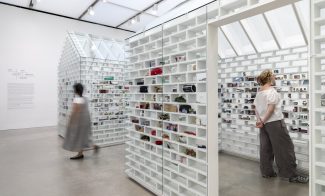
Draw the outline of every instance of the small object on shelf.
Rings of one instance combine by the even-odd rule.
[[[169,120],[170,118],[168,113],[163,113],[159,115],[159,119],[162,120]]]
[[[172,131],[177,132],[178,130],[178,125],[177,124],[173,124],[169,123],[166,127],[166,129]]]
[[[150,137],[145,135],[142,135],[141,138],[141,140],[148,141],[150,141]]]
[[[185,103],[186,101],[186,99],[182,96],[177,97],[175,98],[175,102]]]
[[[196,64],[192,64],[191,66],[191,70],[194,71],[198,70],[197,69],[197,68]]]
[[[144,85],[144,81],[139,81],[138,80],[137,85]]]
[[[155,92],[158,93],[162,93],[163,92],[163,88],[160,86],[155,86],[154,89],[155,87]]]
[[[152,130],[151,133],[151,135],[156,136],[157,132],[156,130]]]
[[[180,105],[179,108],[179,112],[182,113],[195,113],[195,112],[190,105]]]
[[[132,121],[130,122],[135,123],[139,123],[139,120],[137,119],[132,119]]]
[[[155,144],[158,145],[162,145],[163,143],[163,141],[159,140],[155,141]]]
[[[107,93],[109,92],[109,91],[105,89],[101,89],[100,88],[99,93],[104,93],[102,94]]]
[[[196,152],[192,149],[186,149],[185,152],[185,154],[189,156],[196,157]]]
[[[183,91],[186,92],[196,92],[196,86],[191,84],[186,84],[184,85],[183,86]]]
[[[204,145],[198,145],[197,147],[199,148],[206,149],[206,146]]]
[[[143,103],[141,104],[140,105],[140,109],[149,109],[150,108],[150,104],[148,103]]]
[[[178,142],[185,144],[187,143],[186,140],[187,139],[183,136],[178,136]]]
[[[147,120],[143,121],[142,120],[141,125],[146,126],[150,126],[150,121],[145,121]]]
[[[140,86],[140,93],[148,93],[148,86]]]
[[[144,128],[143,127],[139,125],[135,125],[135,130],[139,132],[144,132]]]
[[[177,92],[177,88],[173,88],[172,91],[173,92]]]
[[[178,112],[178,107],[175,105],[169,104],[165,104],[164,106],[164,110],[167,112]]]
[[[192,131],[184,131],[184,133],[187,133],[185,134],[196,136],[196,133]]]
[[[170,138],[168,134],[163,134],[162,137],[164,139],[169,140]]]
[[[156,110],[162,110],[162,104],[154,103],[153,105],[153,109]]]
[[[153,69],[152,69],[150,73],[151,73],[152,76],[157,75],[161,75],[163,73],[162,68],[155,68]]]
[[[178,55],[180,56],[175,56],[175,60],[176,62],[185,61],[186,59],[185,55]]]
[[[104,80],[109,81],[114,80],[114,76],[108,76],[104,77]]]

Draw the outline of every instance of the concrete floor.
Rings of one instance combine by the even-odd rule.
[[[219,170],[220,174],[219,178],[220,184],[220,196],[286,196],[308,196],[309,192],[308,184],[302,184],[290,183],[278,177],[268,179],[262,178],[259,169],[259,163],[236,157],[223,154],[219,154]]]
[[[127,177],[124,173],[124,145],[116,146],[108,148],[103,148],[98,155],[93,155],[92,151],[85,152],[86,158],[81,161],[70,161],[68,157],[72,154],[61,149],[62,139],[58,137],[55,127],[46,127],[21,130],[0,131],[0,196],[98,196],[108,195],[111,196],[150,196],[152,194]],[[226,155],[220,155],[220,196],[239,196],[243,195],[256,196],[286,196],[291,195],[300,196],[304,196],[308,195],[308,185],[293,184],[283,181],[278,178],[274,179],[264,179],[260,177],[258,163]]]

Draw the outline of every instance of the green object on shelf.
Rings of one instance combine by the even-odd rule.
[[[109,81],[114,80],[114,76],[108,76],[104,78],[104,80],[108,80]]]

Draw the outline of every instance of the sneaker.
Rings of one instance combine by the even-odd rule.
[[[84,157],[84,155],[77,155],[73,157],[70,157],[70,160],[77,160],[85,158]]]
[[[289,182],[296,183],[308,183],[309,182],[309,178],[308,177],[300,176],[295,176],[297,177],[293,177],[289,178]]]
[[[263,178],[268,178],[277,177],[277,175],[278,174],[274,173],[270,175],[262,175]]]

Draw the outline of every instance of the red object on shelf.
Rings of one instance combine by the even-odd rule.
[[[161,75],[162,73],[162,68],[155,68],[151,70],[151,75]]]
[[[154,144],[158,145],[162,145],[163,142],[159,140],[154,142],[156,143]]]
[[[151,135],[156,136],[156,130],[152,130],[151,133]]]
[[[183,132],[190,135],[192,135],[196,136],[196,133],[194,132],[188,131]]]

